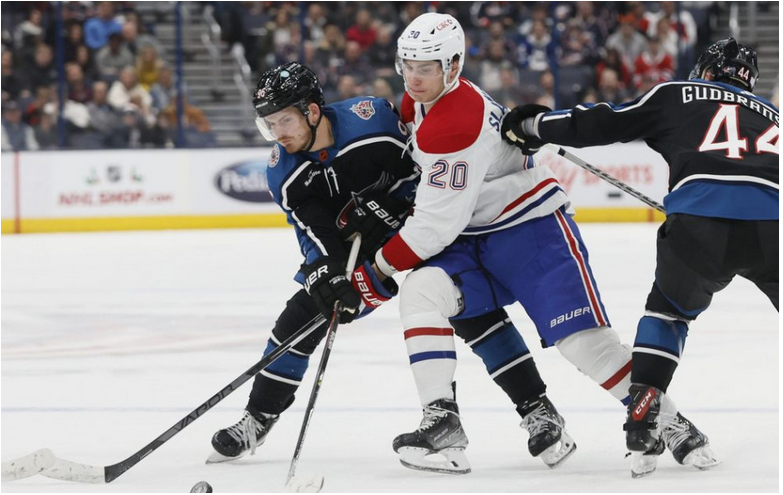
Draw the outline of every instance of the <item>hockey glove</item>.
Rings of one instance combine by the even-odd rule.
[[[534,104],[515,107],[504,116],[501,125],[501,136],[504,141],[521,149],[523,154],[528,155],[535,154],[545,143],[530,132],[525,132],[525,127],[523,124],[526,119],[535,118],[538,114],[551,111],[551,109],[545,106]]]
[[[345,261],[329,257],[324,257],[308,265],[302,265],[301,270],[305,277],[305,289],[313,299],[320,312],[328,319],[332,316],[337,301],[341,301],[342,311],[339,316],[340,323],[349,323],[358,316],[361,298],[345,275]]]
[[[370,261],[365,261],[363,265],[359,266],[353,273],[352,283],[355,290],[358,292],[366,306],[374,309],[398,294],[398,287],[395,281],[390,277],[381,282],[374,270]]]
[[[409,207],[401,202],[385,195],[378,194],[369,196],[359,205],[348,213],[343,232],[347,239],[356,232],[362,233],[362,253],[369,257],[377,251],[385,242],[390,233],[396,232],[401,227]]]

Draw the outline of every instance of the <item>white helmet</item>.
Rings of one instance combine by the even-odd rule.
[[[451,88],[457,81],[464,65],[465,50],[465,37],[463,29],[457,20],[449,14],[427,13],[421,15],[408,25],[398,39],[397,44],[396,69],[398,74],[402,75],[402,60],[425,61],[435,60],[440,62],[444,73],[444,90],[438,98]],[[453,81],[449,85],[448,76],[455,56],[459,56],[459,69]]]

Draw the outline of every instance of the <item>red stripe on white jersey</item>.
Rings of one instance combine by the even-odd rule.
[[[560,225],[566,239],[571,254],[577,263],[584,287],[587,293],[589,302],[597,323],[600,326],[607,326],[607,319],[602,310],[596,295],[597,292],[592,282],[583,256],[580,250],[576,239],[562,213],[558,210],[554,212],[558,222]]]
[[[490,223],[495,222],[499,218],[508,212],[514,209],[522,203],[536,194],[545,187],[550,184],[556,184],[558,183],[557,179],[553,178],[549,178],[541,182],[518,198],[506,206],[500,214],[493,219]]]
[[[414,328],[405,330],[404,335],[405,339],[421,336],[453,336],[453,328],[444,328],[424,327],[422,328]]]

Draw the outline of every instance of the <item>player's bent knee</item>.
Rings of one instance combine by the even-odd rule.
[[[416,315],[436,313],[445,319],[455,315],[460,311],[461,301],[461,293],[447,273],[440,268],[430,267],[425,267],[409,273],[404,281],[400,290],[400,310],[403,320]]]
[[[609,327],[599,327],[578,332],[559,340],[555,344],[560,353],[583,373],[599,383],[603,382],[614,375],[631,360],[631,351],[629,346],[621,344],[617,331]]]

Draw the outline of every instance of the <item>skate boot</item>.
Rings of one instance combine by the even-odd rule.
[[[632,478],[638,478],[652,474],[657,469],[657,457],[663,453],[665,447],[664,440],[660,438],[658,420],[663,392],[657,388],[640,384],[632,384],[629,390],[631,402],[628,407],[627,420],[623,427],[626,432],[626,446],[631,451],[632,463]]]
[[[691,466],[704,470],[717,466],[720,462],[711,450],[708,437],[704,434],[691,422],[679,413],[674,416],[661,414],[661,437],[677,462],[682,465]]]
[[[428,404],[423,410],[423,418],[418,429],[413,432],[400,435],[393,440],[393,448],[400,456],[400,461],[403,466],[413,469],[450,474],[468,474],[471,470],[469,463],[464,453],[468,440],[461,425],[457,403],[449,399],[441,399]]]
[[[565,430],[565,422],[549,399],[544,395],[536,399],[526,402],[516,409],[523,418],[521,426],[529,432],[528,448],[531,455],[535,457],[540,457],[545,464],[551,468],[557,467],[575,452],[576,444]]]
[[[208,457],[207,464],[229,461],[237,459],[249,452],[254,455],[256,448],[264,443],[267,435],[279,418],[279,415],[272,415],[260,413],[256,416],[246,410],[240,421],[234,425],[218,431],[212,438],[212,445],[215,451]]]

